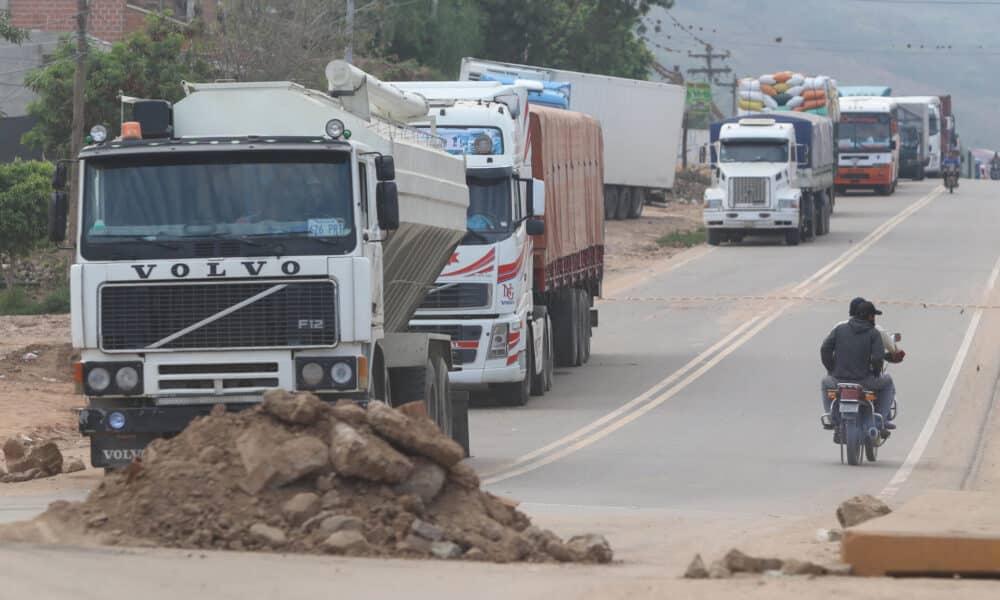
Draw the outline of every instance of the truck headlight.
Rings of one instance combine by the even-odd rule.
[[[779,210],[799,209],[799,200],[792,198],[788,198],[784,199],[779,199]]]
[[[708,210],[722,210],[722,198],[710,198],[705,200],[705,208]]]
[[[324,368],[318,363],[314,362],[310,362],[301,367],[301,372],[302,380],[309,386],[317,386],[322,383],[324,376]]]
[[[353,377],[353,369],[347,362],[335,362],[330,370],[331,378],[336,386],[343,387],[350,383]]]
[[[115,374],[115,382],[119,390],[126,393],[130,393],[136,390],[140,381],[138,370],[132,366],[126,366],[119,369]]]
[[[101,367],[93,367],[89,372],[86,379],[88,388],[94,392],[101,393],[107,391],[111,383],[111,377],[108,369]]]
[[[495,324],[491,331],[491,336],[489,352],[489,358],[499,358],[506,357],[508,344],[509,329],[507,324]]]

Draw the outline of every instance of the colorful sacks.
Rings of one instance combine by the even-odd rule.
[[[756,78],[746,78],[739,81],[739,102],[741,110],[750,111],[763,109],[770,110],[794,110],[819,114],[825,114],[829,111],[833,111],[833,117],[837,118],[836,102],[837,94],[835,81],[826,76],[808,76],[790,71],[766,74]]]

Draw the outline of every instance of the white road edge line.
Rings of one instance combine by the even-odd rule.
[[[978,308],[973,315],[951,367],[920,433],[903,463],[888,484],[878,496],[884,500],[892,498],[913,472],[927,448],[951,396],[953,388],[962,369],[984,312],[984,308]],[[989,278],[983,295],[987,298],[994,288],[1000,273],[1000,258],[998,258]]]
[[[790,300],[764,318],[761,314],[753,318],[644,393],[597,420],[549,444],[500,467],[481,475],[484,484],[493,484],[529,472],[558,460],[607,436],[673,397],[759,333],[799,300]],[[826,265],[793,289],[808,294],[807,288],[817,289],[825,283],[904,220],[937,198],[943,189],[939,185],[919,200],[898,213],[875,229],[859,243]],[[673,385],[680,378],[703,362],[708,355],[712,358],[690,375]],[[630,414],[626,414],[634,407],[639,407]],[[650,398],[662,390],[661,395]]]

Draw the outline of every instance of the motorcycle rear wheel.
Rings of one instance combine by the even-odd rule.
[[[847,423],[844,425],[845,431],[845,438],[844,436],[848,464],[852,466],[858,466],[862,464],[862,449],[863,443],[861,437],[862,433],[856,423]]]
[[[875,442],[869,438],[864,441],[865,457],[868,462],[873,462],[877,461],[878,447]]]

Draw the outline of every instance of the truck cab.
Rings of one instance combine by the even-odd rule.
[[[531,378],[541,370],[544,353],[544,327],[535,327],[532,274],[533,236],[542,233],[542,223],[532,218],[544,213],[544,192],[541,183],[521,178],[527,115],[527,91],[524,87],[485,83],[455,82],[458,89],[432,84],[397,84],[402,88],[428,96],[431,120],[418,126],[444,139],[447,152],[465,157],[469,202],[467,232],[409,324],[412,331],[444,333],[451,335],[454,361],[461,368],[450,373],[450,383],[457,389],[489,388],[505,404],[523,404],[527,399]]]
[[[796,134],[792,124],[776,122],[773,118],[741,118],[736,122],[722,124],[713,151],[715,166],[713,170],[713,185],[705,191],[704,221],[708,231],[709,243],[717,244],[721,241],[740,241],[746,234],[771,232],[780,233],[799,227],[801,191],[798,186],[796,163]]]

